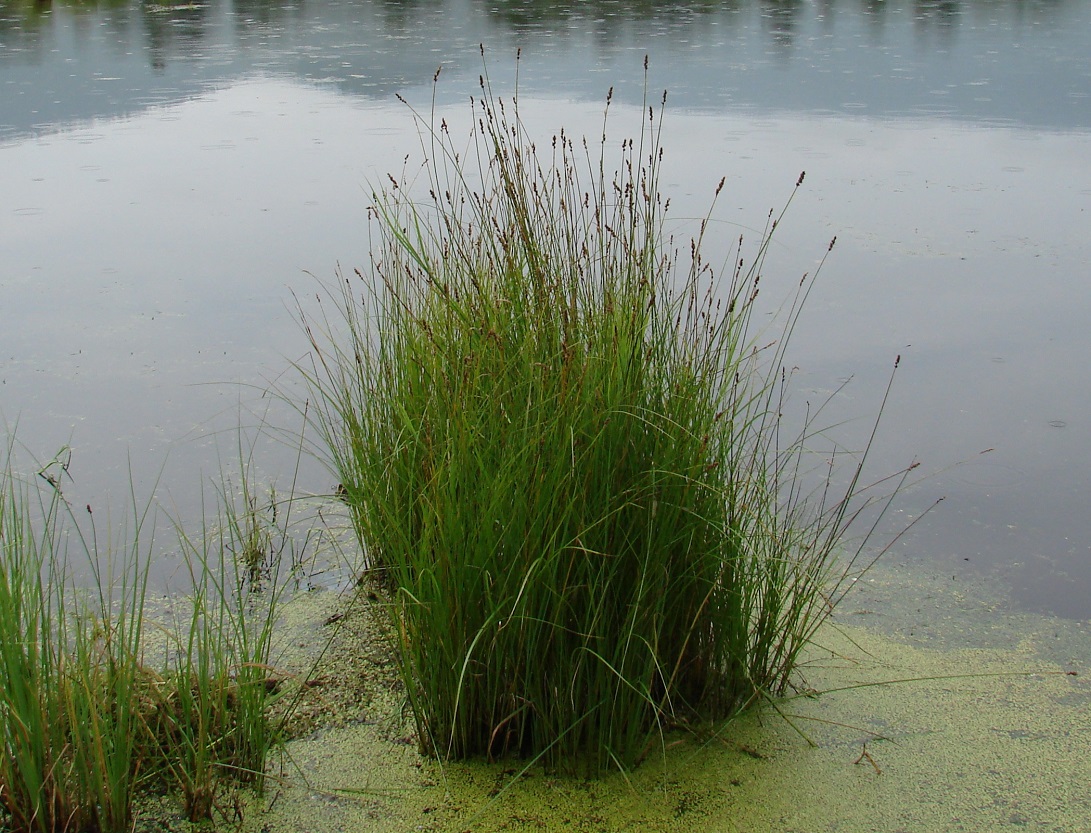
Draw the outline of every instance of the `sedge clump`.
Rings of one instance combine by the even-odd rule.
[[[443,758],[519,754],[569,769],[581,760],[592,770],[636,765],[666,729],[724,718],[767,696],[783,693],[802,650],[831,611],[830,600],[849,573],[836,559],[859,496],[857,467],[839,499],[803,500],[804,430],[787,443],[780,413],[784,392],[783,351],[809,284],[784,311],[783,335],[762,348],[753,334],[759,283],[775,222],[772,218],[748,263],[736,247],[722,276],[701,255],[710,217],[683,246],[664,231],[669,202],[660,193],[662,106],[645,106],[640,134],[615,145],[577,141],[563,131],[539,148],[520,119],[518,96],[501,99],[483,74],[467,153],[445,120],[420,117],[426,186],[393,178],[374,195],[374,242],[370,268],[341,279],[333,315],[303,316],[315,362],[308,374],[319,404],[317,420],[364,551],[390,591],[397,655],[423,750]]]

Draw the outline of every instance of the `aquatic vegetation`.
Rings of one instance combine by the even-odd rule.
[[[12,472],[10,443],[0,473],[0,736],[0,800],[10,828],[17,831],[118,831],[131,829],[132,802],[146,745],[142,742],[140,704],[147,679],[140,662],[143,605],[147,578],[142,536],[146,515],[138,514],[130,545],[107,552],[100,546],[91,508],[87,507],[89,534],[85,537],[60,491],[67,467],[62,454],[38,471],[38,478],[22,481]],[[67,549],[70,541],[85,552],[97,586],[89,592],[78,592],[69,579]]]
[[[132,525],[103,536],[88,505],[82,523],[64,498],[68,458],[63,452],[28,478],[19,476],[11,439],[0,469],[0,812],[5,827],[19,833],[64,831],[119,832],[132,830],[134,800],[146,791],[181,791],[186,816],[194,821],[211,817],[217,801],[241,784],[262,787],[267,754],[280,739],[266,712],[273,690],[269,661],[277,603],[285,584],[278,579],[282,557],[291,546],[286,512],[278,521],[255,514],[251,487],[245,488],[240,504],[224,483],[215,522],[204,525],[200,538],[178,535],[189,582],[186,593],[171,602],[177,618],[165,651],[161,648],[163,624],[150,619],[146,606],[151,540],[151,508],[131,499]],[[277,546],[266,558],[262,581],[256,581],[246,550],[259,534]]]
[[[187,572],[186,594],[175,604],[173,629],[169,629],[165,664],[159,679],[163,687],[155,709],[153,733],[159,747],[167,781],[180,787],[186,817],[191,821],[209,820],[222,793],[246,784],[262,792],[268,753],[280,740],[278,726],[272,723],[267,710],[280,684],[270,661],[274,628],[286,584],[280,569],[296,562],[295,543],[288,530],[291,501],[286,501],[284,517],[279,517],[273,491],[266,511],[260,507],[244,464],[236,491],[225,477],[215,495],[219,509],[212,524],[204,523],[199,536],[192,537],[177,523],[179,547]]]
[[[647,106],[640,135],[623,141],[615,164],[605,125],[600,143],[575,140],[563,131],[539,146],[521,122],[517,97],[497,97],[483,75],[470,144],[463,146],[445,121],[420,117],[425,188],[403,175],[374,195],[374,242],[370,270],[341,278],[332,313],[300,314],[313,345],[316,418],[363,548],[391,593],[396,646],[422,749],[442,757],[518,754],[566,767],[633,767],[668,729],[724,717],[785,689],[800,652],[825,618],[856,558],[837,561],[847,527],[869,498],[860,487],[861,455],[838,498],[827,475],[810,491],[809,424],[791,438],[781,416],[788,380],[783,353],[810,282],[782,312],[781,337],[757,342],[758,293],[775,219],[747,258],[740,238],[722,279],[702,257],[709,216],[690,240],[675,240],[665,229],[669,202],[660,195],[662,107]]]

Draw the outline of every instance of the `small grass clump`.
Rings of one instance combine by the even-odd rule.
[[[142,613],[147,579],[146,562],[141,557],[146,515],[138,514],[127,546],[100,548],[91,508],[87,507],[86,537],[60,492],[68,461],[63,453],[37,472],[41,479],[21,480],[11,467],[12,445],[8,445],[0,472],[0,728],[0,799],[7,824],[13,831],[118,831],[131,829],[133,799],[148,748],[142,730],[141,708],[149,679],[141,664]],[[79,591],[68,577],[70,544],[87,554],[93,587]]]
[[[644,758],[664,729],[725,717],[767,695],[782,694],[803,647],[829,613],[835,562],[859,482],[857,467],[842,498],[830,501],[826,489],[809,509],[802,495],[806,469],[803,443],[782,438],[783,348],[800,308],[792,302],[782,338],[759,350],[751,325],[773,221],[748,265],[736,249],[721,280],[700,253],[709,219],[681,246],[664,231],[668,205],[659,192],[662,109],[646,106],[640,136],[621,142],[618,164],[608,164],[606,129],[598,146],[559,133],[544,149],[535,145],[520,119],[517,98],[497,98],[483,75],[469,151],[462,156],[447,124],[422,119],[427,199],[415,200],[415,183],[395,180],[373,198],[377,235],[369,272],[342,279],[336,315],[303,316],[317,358],[309,375],[320,402],[317,418],[365,553],[390,587],[398,654],[422,748],[441,757],[517,754],[564,766],[631,767]]]
[[[248,485],[237,500],[224,485],[215,524],[205,526],[199,539],[178,533],[188,579],[187,594],[173,599],[177,627],[166,629],[169,645],[163,650],[162,624],[149,621],[145,604],[151,548],[150,509],[132,501],[133,526],[101,540],[90,505],[79,519],[62,494],[70,456],[63,452],[28,478],[18,475],[10,441],[0,465],[0,825],[17,833],[119,833],[134,829],[134,804],[143,793],[178,792],[189,821],[209,820],[228,792],[245,785],[261,790],[267,754],[279,738],[266,712],[274,689],[269,661],[278,600],[285,585],[277,572],[290,542],[287,514],[278,521],[259,510]]]
[[[274,492],[267,506],[259,505],[244,469],[237,494],[225,478],[216,495],[218,508],[214,523],[204,525],[198,537],[191,537],[178,526],[178,540],[185,568],[185,595],[176,600],[174,628],[168,630],[168,647],[160,679],[163,687],[155,709],[153,733],[159,745],[166,780],[180,788],[185,816],[194,822],[210,819],[225,793],[245,784],[263,791],[267,755],[280,738],[267,713],[279,683],[270,661],[278,606],[286,586],[281,570],[287,556],[294,562],[294,541],[288,533],[288,517],[278,518]]]

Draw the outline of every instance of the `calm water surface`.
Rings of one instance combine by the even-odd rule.
[[[851,379],[830,417],[860,419],[845,428],[849,443],[862,441],[896,354],[904,356],[874,457],[877,474],[918,457],[930,477],[905,495],[902,518],[947,498],[890,556],[927,562],[960,577],[981,570],[1007,580],[1015,605],[1091,619],[1091,325],[1091,5],[1077,0],[746,2],[382,2],[36,3],[0,1],[0,414],[35,455],[46,460],[66,442],[74,449],[69,493],[75,503],[123,505],[131,476],[143,495],[153,488],[183,515],[196,512],[200,482],[231,457],[236,425],[298,427],[299,418],[263,390],[294,388],[289,364],[307,353],[292,310],[338,268],[366,264],[369,187],[419,149],[416,127],[395,93],[427,110],[440,64],[439,106],[445,114],[463,113],[481,68],[478,44],[485,43],[495,84],[510,89],[517,48],[523,113],[534,132],[598,133],[606,89],[617,88],[611,133],[620,141],[637,121],[647,54],[652,90],[669,89],[664,183],[681,233],[704,211],[716,180],[727,175],[711,255],[742,232],[754,236],[768,210],[784,201],[801,169],[808,173],[766,270],[770,292],[786,292],[839,237],[794,343],[800,407]],[[293,455],[271,442],[259,458],[284,484]],[[308,466],[303,487],[328,490],[329,476]]]

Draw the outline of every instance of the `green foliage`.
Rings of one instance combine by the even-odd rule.
[[[842,499],[830,501],[827,480],[815,506],[803,501],[804,447],[782,438],[783,350],[810,283],[784,313],[783,336],[759,350],[750,329],[773,221],[747,266],[739,239],[727,280],[719,279],[700,254],[709,218],[682,248],[663,231],[667,204],[659,193],[661,111],[647,106],[640,136],[621,142],[618,165],[608,165],[606,129],[597,148],[561,133],[542,151],[520,121],[517,99],[498,99],[483,76],[468,154],[462,156],[446,122],[421,119],[428,201],[415,202],[412,185],[395,180],[375,198],[377,237],[369,273],[342,280],[335,315],[302,316],[316,356],[310,378],[319,401],[318,420],[366,554],[391,587],[398,654],[423,749],[444,757],[517,753],[565,766],[633,766],[666,728],[728,716],[761,697],[783,693],[801,650],[830,611],[832,569],[858,485],[858,467]]]
[[[279,519],[259,510],[243,471],[242,495],[236,497],[224,482],[215,524],[207,525],[197,540],[178,532],[189,581],[188,594],[173,601],[178,617],[161,674],[145,659],[146,593],[150,547],[148,512],[132,504],[135,527],[101,543],[90,506],[81,524],[63,497],[68,456],[63,452],[29,479],[18,477],[11,441],[0,470],[0,808],[7,828],[22,833],[120,833],[132,830],[134,798],[143,790],[180,790],[190,820],[208,819],[225,791],[245,783],[261,790],[267,754],[278,739],[266,711],[272,689],[269,661],[277,604],[284,586],[278,574],[283,555],[290,547],[287,511]],[[269,547],[259,559],[253,548],[261,541]]]
[[[141,558],[146,515],[134,514],[136,525],[125,548],[100,549],[91,509],[87,506],[87,538],[62,497],[61,486],[67,467],[63,453],[38,471],[41,480],[22,481],[12,472],[9,444],[0,475],[0,699],[0,800],[15,831],[118,831],[131,829],[133,797],[146,748],[142,742],[140,706],[148,678],[140,662],[143,605],[147,578],[146,561]],[[97,586],[91,591],[78,591],[68,576],[68,541],[76,542],[86,555]]]
[[[200,536],[192,539],[178,526],[178,539],[188,575],[188,595],[180,602],[163,673],[164,695],[159,701],[154,732],[170,780],[181,788],[186,817],[192,822],[211,818],[221,792],[246,783],[262,790],[267,755],[279,738],[266,713],[277,681],[271,665],[272,636],[280,600],[286,586],[279,571],[286,553],[294,548],[286,516],[278,518],[274,493],[267,508],[260,507],[244,465],[237,494],[225,478],[217,493],[218,510],[215,524],[205,525]]]

